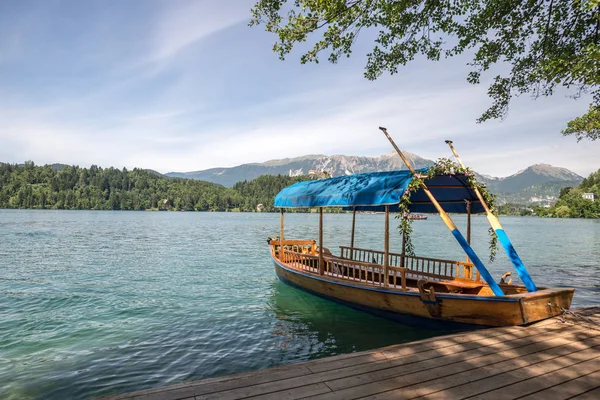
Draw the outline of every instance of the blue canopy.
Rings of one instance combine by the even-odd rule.
[[[340,206],[351,209],[355,207],[362,211],[383,211],[385,205],[391,206],[389,211],[396,211],[401,198],[407,189],[409,184],[414,177],[409,170],[357,174],[320,180],[299,182],[280,191],[275,198],[274,203],[275,207],[290,208]],[[464,175],[438,175],[425,181],[426,185],[445,211],[453,213],[467,213],[467,201],[471,202],[471,213],[480,213],[484,211],[475,194],[468,184]],[[410,197],[411,203],[410,208],[411,212],[430,213],[438,213],[423,190],[413,191]],[[423,175],[427,168],[415,171]]]

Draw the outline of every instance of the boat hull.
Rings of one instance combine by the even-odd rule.
[[[437,294],[435,301],[423,299],[419,293],[414,291],[402,291],[362,286],[343,280],[296,270],[285,265],[273,256],[276,274],[281,281],[319,296],[331,299],[348,305],[352,307],[404,322],[415,320],[428,320],[454,327],[462,325],[466,328],[474,326],[500,326],[521,325],[534,322],[560,314],[561,308],[569,309],[574,289],[558,289],[546,288],[536,292],[502,296],[476,296],[456,294]]]

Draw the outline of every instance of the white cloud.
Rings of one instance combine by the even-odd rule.
[[[245,20],[249,20],[249,10],[253,3],[252,1],[241,0],[227,1],[212,0],[206,1],[189,0],[169,3],[169,7],[159,21],[153,39],[154,44],[150,59],[155,62],[171,58],[187,47],[214,33]]]
[[[477,125],[474,121],[486,97],[481,88],[468,86],[450,85],[416,93],[400,92],[394,87],[366,90],[360,85],[338,85],[333,82],[325,89],[307,90],[299,94],[272,99],[237,110],[225,109],[220,114],[208,116],[223,121],[213,127],[194,126],[195,121],[203,118],[191,109],[168,109],[113,118],[109,126],[52,120],[47,113],[0,113],[1,131],[4,143],[19,149],[20,158],[16,159],[0,151],[0,157],[13,162],[31,159],[39,163],[61,162],[88,165],[92,164],[152,168],[162,172],[195,170],[318,153],[374,156],[387,153],[392,149],[377,127],[386,126],[401,148],[431,159],[450,155],[443,139],[453,139],[466,163],[481,173],[504,176],[535,163],[548,163],[569,168],[584,175],[600,167],[596,160],[600,143],[577,144],[572,138],[563,138],[556,132],[544,132],[540,135],[521,134],[523,130],[535,129],[550,120],[558,129],[572,110],[565,108],[559,100],[549,101],[536,111],[514,111],[506,122]]]
[[[58,162],[91,165],[152,168],[162,172],[195,170],[318,153],[378,156],[390,152],[391,147],[377,126],[386,126],[401,148],[431,159],[450,155],[443,139],[453,139],[465,162],[480,172],[498,176],[511,174],[534,163],[544,162],[569,168],[583,175],[599,168],[600,142],[576,143],[574,138],[563,138],[559,132],[567,121],[585,110],[585,102],[575,102],[558,96],[534,102],[525,98],[516,100],[506,121],[476,124],[475,120],[490,102],[483,86],[471,86],[465,82],[462,62],[413,64],[397,75],[370,82],[361,77],[362,60],[353,58],[342,65],[297,66],[296,60],[282,63],[269,51],[273,37],[243,26],[253,1],[240,0],[229,2],[170,2],[156,25],[148,24],[148,32],[136,33],[148,40],[138,47],[125,72],[112,65],[118,72],[105,76],[77,77],[95,82],[60,101],[9,109],[0,102],[0,161],[19,162],[30,159],[38,163]],[[11,76],[2,76],[0,86],[10,80]]]

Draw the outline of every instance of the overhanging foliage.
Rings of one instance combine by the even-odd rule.
[[[480,83],[482,74],[496,64],[505,64],[511,67],[508,73],[495,76],[487,91],[493,102],[477,121],[506,117],[512,97],[525,94],[535,97],[552,95],[560,86],[566,88],[572,97],[579,97],[583,93],[590,93],[593,98],[589,112],[579,120],[572,121],[562,134],[575,134],[578,138],[597,139],[600,122],[600,0],[456,0],[450,1],[428,0],[261,0],[253,6],[251,25],[264,24],[266,30],[277,35],[274,51],[283,59],[290,53],[296,44],[307,41],[312,35],[321,35],[314,46],[301,56],[301,63],[318,62],[321,52],[329,50],[328,60],[334,64],[342,57],[350,57],[353,45],[363,29],[377,30],[374,49],[367,55],[365,77],[372,80],[387,72],[393,74],[420,54],[433,61],[470,51],[474,54],[467,80],[474,85]]]

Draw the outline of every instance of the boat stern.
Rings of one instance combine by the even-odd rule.
[[[529,324],[549,318],[560,315],[566,310],[570,308],[575,289],[571,288],[542,288],[538,291],[521,294],[520,304],[523,320],[523,324]]]

